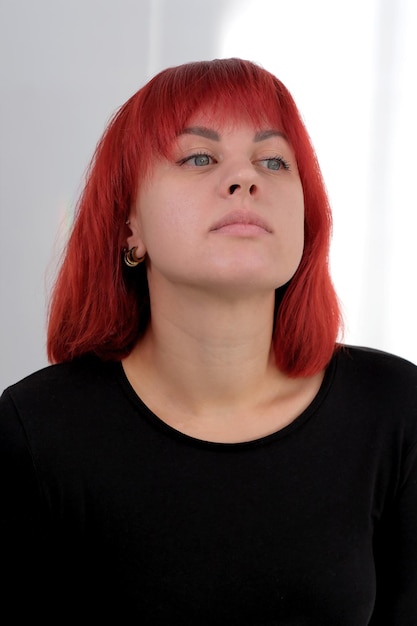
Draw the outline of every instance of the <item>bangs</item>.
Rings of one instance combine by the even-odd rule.
[[[147,121],[147,128],[142,129],[141,145],[146,153],[145,144],[152,144],[153,153],[167,157],[176,138],[186,126],[195,113],[203,111],[220,123],[225,120],[229,121],[249,120],[255,127],[262,128],[267,123],[287,134],[281,114],[280,82],[261,68],[237,59],[222,59],[209,62],[197,62],[163,71],[149,83],[147,92],[144,96],[140,119]]]

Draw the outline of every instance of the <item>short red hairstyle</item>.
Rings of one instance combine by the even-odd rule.
[[[283,84],[269,72],[253,63],[238,59],[218,59],[192,63],[166,69],[154,77],[116,112],[97,146],[78,205],[74,223],[50,302],[47,349],[50,362],[68,361],[85,354],[94,354],[103,359],[120,359],[129,353],[149,322],[150,306],[145,264],[129,270],[123,263],[123,252],[128,234],[126,223],[139,186],[149,171],[156,156],[167,156],[178,134],[197,110],[213,106],[216,116],[248,117],[256,124],[262,125],[266,120],[277,125],[285,134],[295,153],[305,198],[305,240],[303,257],[296,273],[285,289],[277,290],[276,318],[273,338],[277,366],[292,377],[313,375],[327,365],[335,349],[341,322],[339,304],[329,275],[328,258],[331,229],[331,216],[328,199],[315,153],[300,115],[291,95]]]

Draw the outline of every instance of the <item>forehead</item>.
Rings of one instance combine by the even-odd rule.
[[[282,127],[279,116],[272,117],[263,114],[259,114],[255,116],[249,115],[247,111],[236,109],[233,111],[215,110],[211,107],[204,106],[194,112],[177,132],[176,137],[173,142],[174,146],[178,141],[190,143],[187,138],[200,137],[216,142],[220,141],[224,138],[230,137],[237,134],[245,134],[254,142],[261,142],[273,138],[280,138],[288,143],[288,139]]]
[[[246,137],[255,143],[263,142],[269,139],[276,138],[286,141],[288,144],[288,140],[284,133],[278,129],[270,127],[261,128],[257,128],[253,123],[249,122],[236,123],[219,126],[211,126],[201,125],[197,118],[197,123],[186,127],[178,134],[178,140],[190,137],[204,138],[214,142],[221,142],[223,138],[228,138],[234,135],[241,135]]]
[[[212,107],[201,107],[192,114],[180,130],[178,134],[182,133],[185,129],[198,127],[216,130],[226,129],[235,130],[244,127],[251,128],[255,132],[262,131],[266,129],[275,129],[283,133],[281,118],[279,114],[271,115],[258,111],[255,115],[237,107],[234,109],[217,110]]]

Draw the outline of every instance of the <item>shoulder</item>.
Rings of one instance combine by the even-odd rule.
[[[391,431],[401,432],[406,435],[409,442],[417,441],[417,366],[407,360],[393,354],[369,348],[349,346],[341,346],[333,360],[333,380],[331,396],[338,411],[349,410],[349,416],[357,416],[361,420],[365,418],[367,423],[374,424],[375,428],[383,429],[384,425]]]
[[[45,465],[45,459],[51,459],[53,463],[68,457],[77,458],[82,449],[85,459],[101,437],[111,439],[112,434],[118,431],[120,418],[124,414],[129,417],[130,405],[126,400],[118,380],[119,362],[103,362],[98,359],[88,357],[71,362],[49,366],[32,374],[6,389],[0,399],[0,438],[6,446],[12,445],[19,451],[28,446],[38,468]]]
[[[78,405],[93,402],[98,397],[103,395],[103,391],[111,387],[115,371],[117,371],[117,364],[113,362],[104,362],[94,357],[84,357],[70,362],[51,365],[35,372],[7,388],[1,397],[0,408],[4,408],[5,405],[13,405],[18,414],[30,415],[35,412],[38,414],[44,411],[62,410],[66,408],[74,410]]]
[[[417,391],[417,366],[409,361],[399,356],[386,352],[372,348],[343,345],[339,349],[336,355],[337,362],[337,366],[342,369],[345,375],[349,375],[356,379],[360,378],[367,384],[377,383],[379,388],[383,385],[390,387],[400,385],[401,389],[407,389]]]
[[[22,392],[26,389],[33,389],[45,384],[58,384],[61,382],[75,382],[79,379],[82,380],[87,376],[88,379],[94,378],[106,369],[110,362],[105,362],[94,356],[87,355],[67,362],[64,362],[47,366],[32,373],[13,384],[6,389],[15,392]]]

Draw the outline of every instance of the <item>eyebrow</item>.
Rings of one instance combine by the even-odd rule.
[[[255,135],[254,140],[255,142],[259,142],[267,139],[271,137],[280,137],[286,140],[288,140],[287,139],[286,135],[282,132],[278,130],[272,129],[268,130],[264,130],[258,131]]]
[[[180,131],[179,135],[185,134],[189,134],[201,136],[215,141],[220,141],[220,135],[215,131],[206,127],[198,126],[193,127],[187,127]]]
[[[220,137],[219,133],[212,129],[206,127],[200,126],[194,126],[192,127],[187,127],[180,131],[179,135],[186,134],[196,135],[204,137],[208,139],[216,141],[220,141]],[[286,135],[282,132],[278,130],[272,129],[267,130],[262,130],[257,132],[254,137],[254,142],[260,142],[265,140],[271,137],[281,137],[287,141]]]

